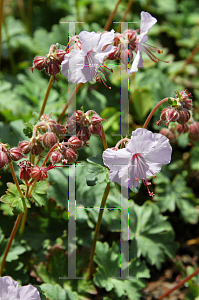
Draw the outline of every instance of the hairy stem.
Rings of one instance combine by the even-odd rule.
[[[9,165],[11,172],[12,176],[16,186],[21,198],[25,197],[24,196],[21,191],[18,181],[16,177],[12,163],[9,163]]]
[[[107,31],[108,30],[110,26],[114,16],[117,10],[119,3],[120,5],[121,0],[117,0],[119,1],[117,2],[115,7],[111,14],[110,15],[108,19],[104,28],[104,31]]]
[[[54,80],[54,76],[51,76],[49,81],[45,96],[43,102],[40,112],[39,117],[39,120],[42,115],[43,115],[44,111],[47,101],[52,85]]]
[[[89,266],[89,273],[88,277],[89,279],[92,275],[93,271],[93,262],[94,254],[96,246],[96,244],[98,237],[99,232],[101,224],[102,217],[105,205],[110,189],[110,185],[108,182],[107,185],[103,195],[100,207],[100,211],[98,216],[98,220],[96,225],[94,238],[92,246],[90,259]]]
[[[175,290],[179,288],[186,282],[199,273],[199,269],[198,267],[195,271],[184,279],[171,289],[169,290],[165,293],[161,295],[158,299],[159,300],[163,299],[164,298],[170,294]]]
[[[63,117],[69,105],[72,101],[74,97],[79,90],[80,88],[83,84],[84,83],[78,83],[77,87],[76,88],[73,92],[66,104],[63,109],[59,117],[58,118],[57,122],[59,123]]]
[[[150,121],[153,115],[160,105],[167,101],[168,101],[169,98],[167,98],[169,97],[165,98],[158,103],[153,109],[149,115],[143,126],[143,128],[147,128],[148,124]]]
[[[7,255],[10,249],[11,245],[16,233],[22,217],[23,215],[22,211],[18,216],[13,228],[12,232],[10,236],[9,241],[6,247],[2,261],[0,271],[0,277],[2,274],[5,263]]]

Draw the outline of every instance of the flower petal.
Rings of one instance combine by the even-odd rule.
[[[147,12],[142,11],[141,14],[141,22],[140,31],[140,35],[146,35],[152,27],[157,21],[157,19],[153,17]]]
[[[113,28],[110,32],[106,32],[100,35],[100,38],[99,43],[96,49],[94,50],[97,52],[99,52],[103,50],[104,46],[109,45],[113,42],[114,38],[114,32]]]
[[[126,148],[122,149],[120,149],[116,151],[111,149],[106,149],[103,153],[103,161],[106,166],[108,166],[110,170],[119,171],[123,166],[128,165],[129,161],[131,158],[131,153],[126,150]]]
[[[81,49],[83,54],[86,55],[87,55],[88,52],[92,50],[92,51],[96,51],[93,49],[96,49],[98,46],[99,42],[101,38],[101,35],[94,32],[91,32],[83,31],[79,34],[79,38],[81,42],[82,49]]]
[[[171,160],[172,148],[169,142],[169,139],[161,134],[154,134],[155,138],[157,142],[157,145],[149,150],[149,152],[145,155],[145,159],[153,163],[167,164],[170,163]]]
[[[20,299],[17,297],[18,283],[18,282],[13,280],[10,276],[5,276],[0,278],[0,299],[5,300],[13,300]]]
[[[27,286],[20,287],[18,290],[18,292],[20,296],[19,300],[41,300],[40,295],[37,289],[31,285],[27,285]]]
[[[139,47],[139,48],[136,55],[134,59],[130,70],[130,74],[131,74],[138,71],[138,68],[143,68],[143,64],[142,53],[142,47]]]
[[[78,82],[83,82],[84,78],[82,77],[82,73],[79,71],[84,68],[85,64],[84,56],[82,56],[81,50],[78,50],[74,49],[68,54],[66,54],[64,59],[62,63],[61,64],[61,70],[64,76],[66,76],[68,79],[70,81],[76,83],[74,82],[80,83]]]
[[[101,63],[103,63],[105,57],[109,55],[108,54],[112,53],[113,51],[114,53],[114,47],[112,45],[108,45],[104,51],[100,52],[95,54],[95,58]]]

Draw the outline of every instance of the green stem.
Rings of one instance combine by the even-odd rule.
[[[22,219],[21,224],[19,231],[19,236],[18,241],[20,242],[22,238],[24,232],[26,220],[27,219],[28,209],[29,208],[25,207],[25,212]],[[26,194],[25,197],[28,197],[29,187],[27,184]]]
[[[59,123],[63,117],[69,105],[72,101],[74,97],[79,90],[80,88],[83,84],[84,83],[78,83],[77,87],[76,88],[71,95],[69,99],[63,109],[59,117],[58,118],[57,122]]]
[[[18,216],[13,228],[12,233],[11,233],[9,241],[5,250],[1,265],[0,272],[0,277],[2,274],[5,263],[7,255],[10,249],[11,245],[16,233],[22,217],[23,215],[22,211]]]
[[[161,295],[158,299],[159,300],[160,300],[172,293],[173,291],[179,288],[186,282],[199,273],[199,269],[198,267],[195,271],[184,279],[171,289],[169,290],[165,293]]]
[[[92,246],[90,259],[89,266],[89,273],[88,277],[89,279],[92,275],[93,271],[93,262],[94,254],[96,246],[96,244],[98,237],[99,232],[101,224],[102,217],[105,205],[110,189],[110,185],[108,182],[107,185],[103,195],[102,200],[100,207],[100,210],[97,223],[96,225],[94,238]]]
[[[165,98],[158,103],[153,109],[149,115],[143,126],[143,128],[146,128],[151,119],[153,115],[160,105],[167,101],[168,101],[169,98],[167,98],[169,97]]]
[[[21,198],[24,198],[24,196],[21,191],[18,181],[16,177],[12,163],[9,163],[9,165],[11,172],[12,176],[16,186]]]
[[[54,80],[54,76],[51,76],[49,81],[45,96],[43,102],[40,112],[39,117],[39,120],[42,115],[43,115],[44,111],[47,101],[52,85]]]

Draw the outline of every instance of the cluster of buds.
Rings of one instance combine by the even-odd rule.
[[[176,98],[169,98],[168,101],[171,106],[164,109],[163,110],[161,114],[160,120],[155,123],[158,125],[163,121],[167,121],[163,124],[166,126],[171,122],[176,122],[176,121],[182,126],[178,126],[178,132],[180,133],[189,131],[188,130],[188,126],[187,124],[190,119],[191,115],[190,110],[191,112],[192,106],[192,100],[187,97],[191,97],[191,93],[187,93],[187,90],[181,92],[175,91],[176,95]]]
[[[102,119],[95,111],[91,110],[90,110],[85,113],[80,110],[75,111],[72,116],[68,119],[66,124],[66,128],[69,134],[71,133],[76,135],[81,141],[85,143],[90,139],[91,135],[92,134],[99,135],[101,139],[102,137],[101,133],[102,131],[102,122],[106,119]]]
[[[23,158],[24,157],[23,153],[21,149],[17,147],[12,147],[14,148],[9,149],[9,146],[4,144],[0,143],[0,169],[2,168],[13,161],[17,161]]]
[[[126,67],[127,69],[128,63],[130,63],[132,61],[133,57],[133,51],[137,52],[138,48],[138,37],[137,32],[140,30],[136,30],[128,29],[130,30],[125,30],[122,34],[118,33],[115,33],[114,42],[114,51],[108,55],[107,59],[112,60],[120,59],[121,61]]]
[[[178,138],[181,133],[188,133],[188,135],[190,142],[195,142],[199,140],[199,122],[194,121],[194,120],[191,116],[191,118],[188,123],[183,126],[180,124],[171,124],[167,127],[169,128],[164,128],[160,130],[160,133],[164,135],[172,142],[176,143],[177,138]]]
[[[54,45],[51,45],[49,52],[46,56],[37,56],[34,58],[33,65],[34,66],[29,69],[33,72],[33,69],[41,70],[45,69],[46,73],[54,77],[56,81],[56,77],[55,77],[60,71],[60,67],[61,63],[64,59],[65,54],[68,53],[68,49],[66,48],[65,50],[57,49],[58,48]]]
[[[20,142],[19,144],[19,148],[23,151],[23,154],[26,154],[31,153],[31,154],[36,156],[41,154],[46,148],[49,149],[55,145],[59,140],[60,138],[63,139],[66,130],[64,126],[60,124],[59,124],[48,115],[47,116],[46,114],[41,116],[40,121],[34,127],[32,138],[31,137],[30,141],[25,140]]]

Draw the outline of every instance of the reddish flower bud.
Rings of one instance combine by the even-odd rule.
[[[136,40],[137,38],[137,32],[136,31],[132,29],[127,29],[129,30],[125,30],[122,35],[123,35],[124,38],[128,39],[129,42],[132,42]]]
[[[187,123],[191,116],[190,112],[185,108],[179,111],[179,117],[177,121],[179,124],[184,125],[186,124],[184,123]]]
[[[22,149],[20,148],[15,147],[11,149],[10,149],[9,153],[11,158],[13,161],[17,161],[24,157],[23,152],[22,154]]]
[[[190,110],[192,109],[192,100],[190,99],[186,99],[184,102],[183,106],[187,109]]]
[[[62,154],[58,151],[53,151],[50,156],[50,160],[52,163],[52,165],[54,165],[61,162],[62,160]]]
[[[18,146],[20,146],[18,147],[22,149],[20,150],[22,150],[24,154],[28,154],[30,152],[31,148],[31,143],[25,140],[21,142],[20,142]]]
[[[5,152],[1,151],[0,152],[0,169],[4,167],[5,165],[9,163],[9,160]]]
[[[187,124],[183,125],[179,124],[177,124],[176,128],[177,132],[181,134],[182,133],[188,132],[189,129],[188,128]]]
[[[77,151],[76,151],[73,149],[68,147],[63,153],[64,158],[65,158],[64,162],[69,163],[75,162],[77,159],[78,155]]]
[[[41,168],[37,166],[33,166],[35,167],[33,168],[31,173],[31,177],[37,181],[37,182],[40,181],[41,181],[47,178],[48,177],[47,175],[47,171],[44,171],[44,168]]]
[[[52,60],[50,60],[47,64],[45,68],[46,69],[46,73],[52,76],[56,76],[60,71],[60,67],[58,63],[57,63]]]
[[[85,128],[81,128],[78,132],[77,135],[79,139],[83,141],[85,143],[89,140],[91,135],[87,127],[83,127]]]
[[[42,141],[45,147],[50,148],[56,144],[58,140],[56,134],[52,132],[47,132],[43,135],[42,140]]]
[[[166,121],[168,122],[164,123],[166,127],[170,122],[174,122],[178,120],[179,116],[179,112],[173,108],[166,108],[164,109],[163,110],[161,114],[160,121],[157,121],[156,123],[158,126],[161,122],[162,121]]]
[[[102,124],[101,126],[101,124],[93,125],[91,124],[89,127],[89,132],[92,134],[99,135],[101,137]]]
[[[82,140],[81,140],[76,136],[72,136],[68,141],[68,142],[70,145],[68,146],[74,149],[80,149],[82,146]]]
[[[36,143],[32,145],[31,151],[32,155],[35,155],[36,156],[41,154],[42,153],[44,149],[42,145],[37,143]]]
[[[34,59],[33,63],[33,67],[31,68],[32,72],[35,67],[37,70],[41,70],[45,68],[46,62],[46,58],[42,56],[36,56]]]
[[[193,122],[193,123],[189,125],[189,137],[192,141],[196,141],[199,140],[199,123],[197,122]]]
[[[24,162],[20,162],[18,165],[20,168],[20,173],[19,175],[20,179],[26,181],[24,182],[28,182],[31,178],[31,174],[33,165],[29,162],[31,161],[22,161]]]
[[[61,64],[61,63],[64,59],[65,54],[67,54],[67,52],[63,50],[56,50],[56,52],[55,57],[58,63]]]
[[[106,60],[115,60],[119,58],[120,56],[120,47],[115,47],[114,51],[108,54],[108,57],[107,55]]]

